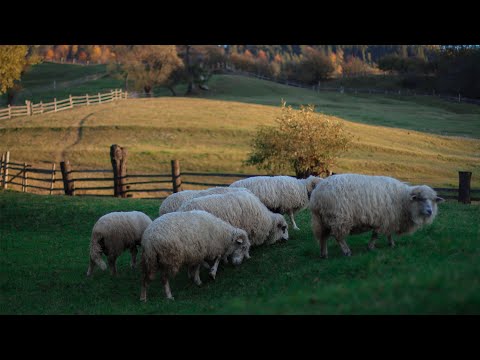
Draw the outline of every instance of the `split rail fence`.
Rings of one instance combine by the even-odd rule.
[[[113,166],[109,169],[77,169],[68,161],[61,162],[59,168],[54,162],[45,168],[35,167],[25,162],[11,162],[10,157],[10,152],[3,153],[0,162],[1,189],[11,189],[24,192],[33,192],[41,194],[64,194],[70,196],[102,196],[127,198],[128,197],[158,199],[164,199],[169,195],[187,189],[202,189],[217,186],[228,186],[234,181],[247,177],[262,176],[263,174],[206,173],[200,172],[181,172],[179,160],[171,160],[171,169],[170,173],[144,174],[127,172],[126,162],[128,154],[127,149],[115,144],[110,147],[110,159]],[[480,189],[471,189],[471,172],[459,171],[459,188],[433,188],[443,198],[469,204],[473,201],[480,201]]]

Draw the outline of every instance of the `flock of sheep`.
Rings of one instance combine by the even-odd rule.
[[[140,300],[146,301],[148,286],[159,270],[167,299],[173,299],[169,282],[183,266],[187,268],[189,278],[197,285],[201,285],[200,270],[202,266],[209,269],[209,274],[214,280],[220,261],[240,265],[244,259],[250,258],[250,246],[256,246],[288,240],[288,226],[283,214],[289,214],[294,230],[299,230],[293,215],[300,210],[309,207],[311,212],[313,233],[319,243],[321,257],[328,258],[327,240],[330,235],[335,237],[345,256],[350,256],[351,252],[345,240],[348,235],[372,231],[372,237],[367,248],[373,249],[379,234],[387,236],[391,246],[395,246],[391,235],[412,233],[422,226],[431,223],[437,214],[437,204],[443,201],[429,186],[410,186],[391,177],[344,174],[334,175],[324,179],[312,176],[302,180],[287,176],[259,176],[236,181],[228,187],[217,187],[206,190],[188,190],[172,194],[164,200],[159,209],[159,217],[153,221],[145,214],[137,211],[127,212],[112,212],[101,217],[94,225],[90,245],[90,261],[87,276],[91,275],[95,265],[104,270],[108,267],[102,258],[102,254],[106,255],[112,275],[116,274],[116,260],[126,249],[131,251],[131,266],[136,267],[137,245],[142,247],[141,263],[142,275]]]

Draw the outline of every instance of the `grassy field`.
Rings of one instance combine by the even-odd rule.
[[[329,260],[320,260],[318,246],[311,233],[309,213],[305,211],[298,216],[299,232],[290,231],[290,240],[285,243],[251,249],[252,258],[237,268],[227,266],[220,269],[215,283],[203,272],[204,285],[200,288],[187,281],[186,271],[182,271],[170,284],[176,300],[172,302],[165,299],[160,279],[155,280],[149,290],[149,300],[145,305],[139,301],[140,285],[140,271],[129,269],[129,253],[124,253],[119,259],[119,276],[112,279],[108,272],[97,271],[89,280],[85,275],[88,265],[88,252],[91,230],[96,220],[106,212],[137,210],[144,212],[154,219],[158,213],[159,201],[134,199],[105,199],[56,196],[43,196],[2,191],[0,195],[0,227],[1,243],[0,272],[0,314],[480,314],[480,253],[478,245],[480,238],[480,206],[447,202],[440,205],[438,217],[431,226],[422,229],[415,234],[398,238],[396,249],[388,248],[386,239],[380,238],[376,252],[367,251],[368,234],[352,236],[347,239],[354,255],[350,258],[342,257],[339,247],[332,238],[329,243]]]
[[[41,101],[46,102],[51,102],[55,98],[62,100],[66,98],[70,95],[77,96],[88,94],[104,93],[113,89],[124,87],[124,81],[109,77],[106,73],[106,65],[91,65],[87,66],[67,64],[42,63],[31,67],[21,79],[22,90],[15,96],[14,105],[25,105],[25,100],[30,100],[36,103]],[[84,78],[97,74],[104,75],[100,79],[87,81]],[[0,97],[0,107],[6,106],[6,94]]]
[[[242,162],[249,155],[251,139],[259,124],[272,124],[281,107],[220,100],[163,97],[152,99],[134,99],[29,117],[17,118],[2,121],[0,125],[0,151],[11,150],[11,161],[32,163],[39,165],[69,159],[75,168],[110,169],[109,146],[116,143],[129,149],[128,167],[130,172],[170,172],[170,159],[180,159],[183,171],[227,172],[256,172],[256,168],[243,166]],[[345,121],[347,128],[355,137],[353,149],[340,159],[333,171],[339,173],[352,172],[389,175],[408,181],[424,183],[437,186],[457,186],[459,169],[473,171],[472,185],[478,187],[480,180],[477,175],[480,171],[480,140],[440,136],[419,132]]]

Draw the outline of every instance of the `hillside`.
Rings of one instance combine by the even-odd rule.
[[[175,158],[180,160],[184,171],[256,172],[255,168],[244,167],[242,163],[249,151],[249,145],[257,126],[261,124],[272,124],[281,107],[220,100],[164,97],[152,99],[133,99],[65,111],[3,121],[0,126],[1,151],[10,150],[12,161],[25,161],[36,164],[69,159],[76,168],[110,168],[109,147],[113,142],[129,148],[129,171],[160,171],[169,172],[169,161]],[[437,186],[456,186],[458,182],[458,170],[468,170],[480,174],[480,140],[439,136],[414,131],[362,124],[344,120],[349,131],[355,135],[354,148],[341,159],[334,171],[339,173],[352,172],[389,175],[413,182],[422,182]],[[258,102],[273,101],[274,95],[262,98],[259,93],[256,97]],[[474,175],[472,179],[473,186],[480,186],[479,177]],[[295,101],[305,100],[300,92]],[[240,102],[248,96],[239,96]]]

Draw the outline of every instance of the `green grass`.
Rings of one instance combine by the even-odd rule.
[[[356,94],[321,91],[323,92],[317,93],[310,90],[291,87],[267,81],[239,76],[231,75],[220,75],[212,77],[209,83],[210,92],[202,92],[200,97],[249,103],[279,106],[282,98],[286,100],[289,105],[297,106],[304,104],[314,104],[319,112],[340,117],[347,120],[368,124],[408,129],[437,134],[480,138],[480,106],[469,104],[460,104],[431,97]]]
[[[299,232],[290,231],[290,240],[285,243],[251,249],[252,258],[237,268],[229,266],[220,269],[215,283],[203,272],[204,285],[199,288],[188,281],[184,269],[170,282],[176,301],[166,301],[159,277],[150,285],[147,304],[139,302],[140,282],[140,271],[129,269],[129,253],[124,253],[119,259],[119,276],[115,278],[97,269],[92,278],[87,279],[85,275],[88,265],[88,249],[91,230],[96,220],[106,212],[140,210],[155,219],[160,202],[152,200],[42,196],[4,191],[0,193],[0,237],[1,243],[0,270],[0,314],[480,314],[480,253],[478,245],[480,238],[480,206],[447,202],[440,205],[439,214],[433,224],[412,235],[397,238],[397,248],[388,248],[385,238],[379,238],[377,251],[371,252],[366,250],[369,234],[352,236],[347,239],[354,255],[349,258],[343,257],[338,246],[332,238],[329,242],[329,260],[320,260],[318,247],[310,228],[310,216],[307,210],[298,215]]]
[[[67,64],[43,63],[32,66],[25,74],[20,83],[23,89],[15,96],[14,105],[25,105],[25,100],[33,101],[33,103],[46,102],[51,102],[54,98],[61,100],[68,98],[69,95],[78,96],[88,94],[92,95],[109,91],[113,89],[124,87],[124,81],[110,77],[106,72],[106,65],[92,65],[86,66]],[[82,82],[82,79],[95,74],[104,74],[102,78],[95,80]],[[3,94],[0,98],[0,106],[6,106],[7,96]],[[76,83],[67,83],[65,82],[80,81]],[[55,89],[53,85],[55,79],[56,84]]]

